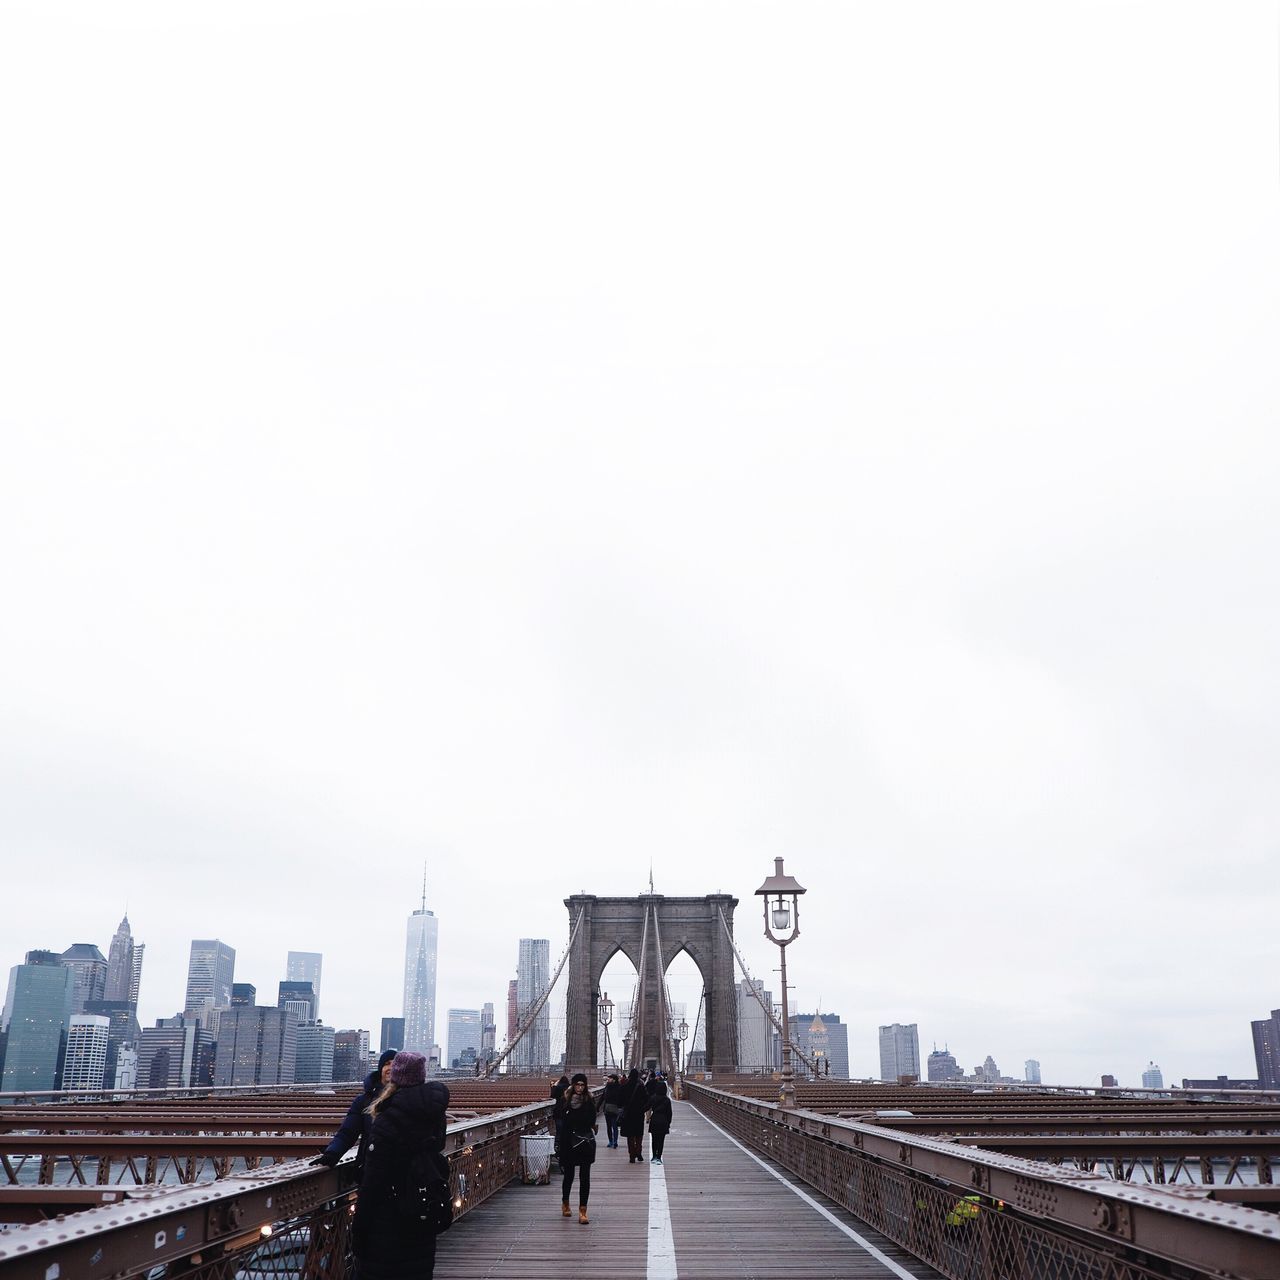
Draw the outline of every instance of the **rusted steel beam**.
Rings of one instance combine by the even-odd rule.
[[[974,1149],[1022,1155],[1032,1159],[1068,1157],[1078,1153],[1093,1160],[1120,1153],[1125,1157],[1167,1156],[1176,1153],[1203,1158],[1262,1155],[1280,1159],[1280,1135],[1237,1134],[1193,1134],[1051,1135],[956,1136],[952,1141]]]

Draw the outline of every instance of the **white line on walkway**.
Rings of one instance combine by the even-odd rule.
[[[663,1165],[654,1165],[651,1158],[649,1164],[649,1206],[648,1219],[647,1280],[678,1280],[675,1250],[665,1178],[665,1171]]]
[[[814,1209],[902,1280],[919,1280],[847,1225],[825,1207],[768,1164],[717,1124],[699,1111],[701,1118]]]

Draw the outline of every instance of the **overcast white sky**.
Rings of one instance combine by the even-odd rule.
[[[1013,1075],[1034,1055],[1050,1081],[1137,1080],[1149,1058],[1175,1077],[1255,1073],[1247,1022],[1279,1005],[1280,582],[1280,157],[1276,3],[378,3],[8,4],[0,13],[0,846],[0,968],[32,948],[107,941],[125,906],[147,951],[140,1012],[147,1021],[181,1006],[190,938],[217,935],[238,948],[237,976],[273,996],[288,948],[323,950],[325,1020],[373,1028],[400,1008],[404,929],[426,858],[441,941],[439,1009],[503,1002],[521,934],[567,942],[566,894],[660,892],[734,892],[747,961],[777,987],[752,894],[780,854],[809,891],[790,963],[797,1002],[846,1019],[855,1074],[877,1072],[876,1025],[911,1020],[970,1067],[989,1053]]]

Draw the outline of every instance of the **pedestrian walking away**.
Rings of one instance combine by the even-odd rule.
[[[608,1076],[603,1096],[603,1104],[607,1133],[607,1146],[612,1149],[618,1148],[619,1128],[619,1118],[622,1108],[622,1101],[624,1093],[624,1086],[618,1074],[614,1072]]]
[[[629,1163],[643,1162],[642,1148],[646,1114],[649,1104],[647,1090],[638,1070],[632,1067],[624,1087],[620,1127],[621,1133],[627,1138]]]
[[[389,1080],[391,1064],[396,1055],[396,1050],[385,1050],[379,1058],[377,1068],[366,1077],[363,1090],[352,1101],[342,1124],[324,1151],[312,1163],[333,1167],[351,1147],[358,1144],[355,1169],[357,1183],[362,1174],[366,1149],[372,1124],[369,1108]]]
[[[652,1158],[654,1164],[663,1164],[663,1154],[666,1138],[672,1123],[672,1106],[665,1083],[660,1080],[652,1094],[649,1128],[651,1138]]]
[[[585,1226],[589,1222],[587,1210],[590,1190],[590,1171],[595,1159],[597,1123],[595,1104],[588,1090],[586,1074],[578,1073],[572,1077],[569,1090],[562,1095],[556,1106],[557,1130],[557,1152],[563,1173],[562,1190],[562,1216],[571,1216],[570,1195],[576,1172],[579,1184],[579,1222]]]
[[[400,1051],[390,1063],[388,1083],[370,1105],[371,1127],[352,1229],[353,1248],[360,1280],[432,1280],[435,1254],[435,1227],[407,1210],[407,1190],[424,1154],[443,1153],[449,1092],[441,1082],[425,1080],[426,1059],[420,1054]]]

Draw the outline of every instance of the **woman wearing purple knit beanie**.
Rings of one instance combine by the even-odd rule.
[[[353,1224],[353,1244],[360,1280],[432,1280],[435,1251],[435,1231],[420,1222],[407,1219],[395,1206],[394,1199],[416,1152],[443,1152],[449,1091],[440,1081],[426,1081],[426,1059],[420,1054],[402,1051],[391,1061],[389,1081],[368,1109],[373,1121]]]

